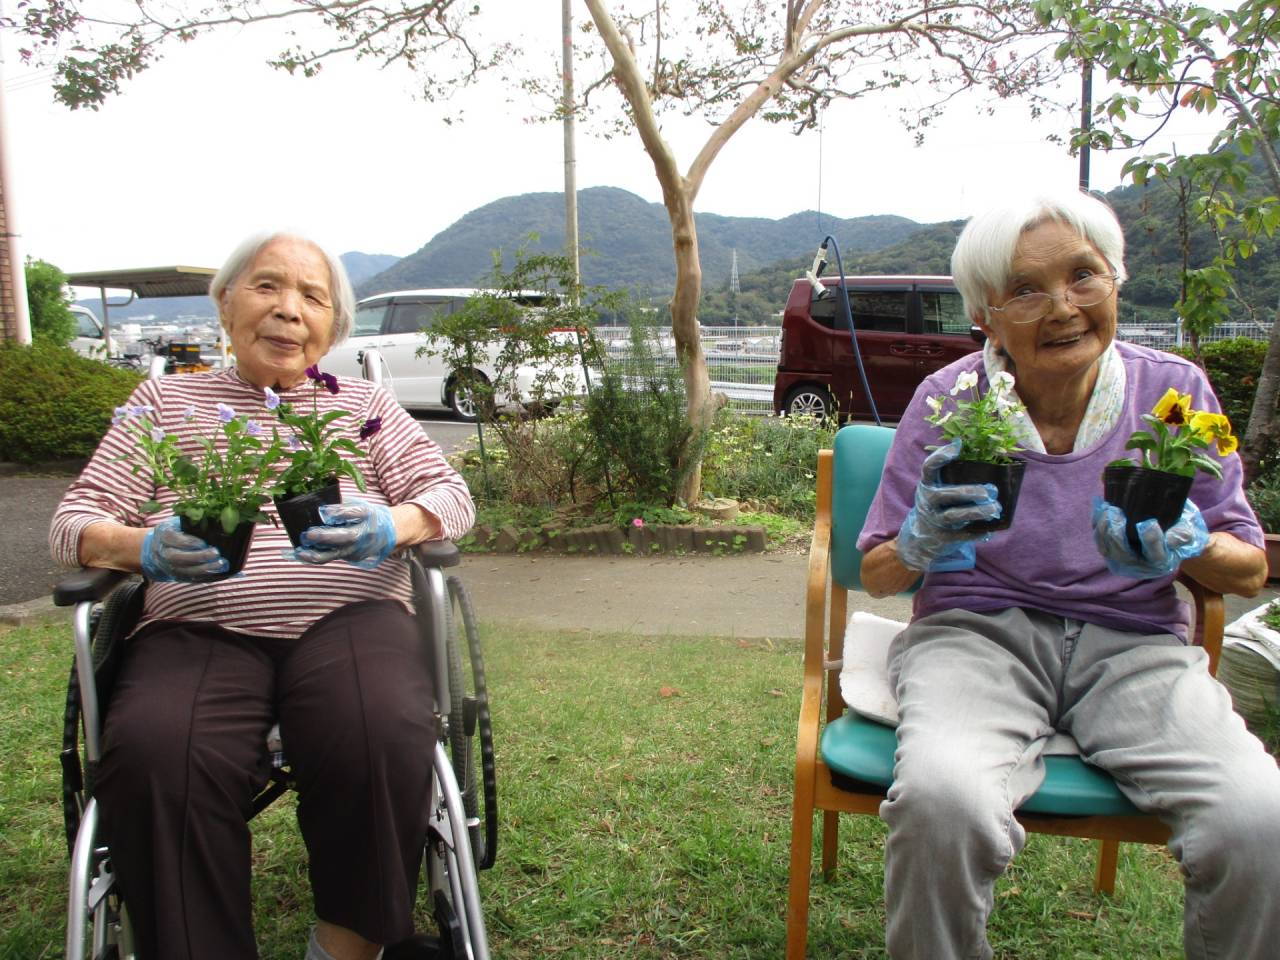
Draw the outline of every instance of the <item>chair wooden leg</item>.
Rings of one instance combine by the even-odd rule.
[[[833,811],[823,811],[822,840],[822,870],[824,881],[828,882],[833,879],[837,863],[838,831],[838,813]]]
[[[789,887],[786,926],[785,960],[803,960],[806,950],[812,863],[813,821],[814,810],[812,806],[802,809],[803,803],[794,803],[793,808]]]
[[[1101,893],[1110,896],[1114,895],[1118,858],[1119,840],[1098,840],[1099,848],[1094,888],[1095,893]]]

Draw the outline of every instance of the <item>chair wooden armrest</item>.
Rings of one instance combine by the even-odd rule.
[[[1222,594],[1209,589],[1187,574],[1180,572],[1176,580],[1190,592],[1194,607],[1194,619],[1192,641],[1195,645],[1203,646],[1208,655],[1210,673],[1216,676],[1225,628],[1225,608]]]

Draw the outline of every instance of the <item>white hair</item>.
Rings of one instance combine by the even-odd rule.
[[[334,313],[334,324],[332,346],[336,346],[347,338],[352,327],[355,308],[355,300],[352,285],[342,262],[321,245],[307,237],[288,231],[272,231],[251,235],[236,247],[211,281],[209,294],[218,310],[221,321],[222,294],[240,278],[264,248],[274,241],[282,239],[294,239],[310,245],[320,252],[327,264],[330,276],[329,291]]]
[[[1056,221],[1071,227],[1098,250],[1116,276],[1116,287],[1120,287],[1127,277],[1124,262],[1124,239],[1122,230],[1112,208],[1097,196],[1077,190],[1058,194],[1043,194],[1014,198],[972,218],[961,233],[951,258],[951,272],[969,318],[985,318],[988,298],[1006,287],[1010,279],[1012,262],[1018,242],[1025,231],[1048,221]]]

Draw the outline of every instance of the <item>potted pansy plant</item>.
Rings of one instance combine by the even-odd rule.
[[[986,393],[980,393],[978,373],[970,371],[960,374],[948,393],[926,397],[931,413],[925,419],[937,427],[947,444],[959,439],[961,447],[958,457],[942,467],[938,478],[948,484],[990,483],[995,487],[1002,514],[995,519],[974,521],[967,528],[986,531],[1005,529],[1012,523],[1026,462],[1012,455],[1021,451],[1016,423],[1026,415],[1025,408],[1014,391],[1015,378],[1005,371],[995,374]]]
[[[1150,413],[1141,416],[1150,428],[1135,431],[1126,442],[1126,448],[1138,451],[1138,458],[1121,458],[1108,464],[1103,473],[1103,499],[1125,512],[1127,537],[1136,552],[1142,553],[1135,525],[1147,519],[1155,519],[1165,531],[1180,518],[1196,472],[1203,472],[1220,479],[1222,475],[1221,466],[1208,451],[1214,450],[1218,457],[1226,457],[1237,449],[1239,443],[1225,414],[1193,410],[1191,396],[1169,387]]]
[[[264,388],[266,406],[274,412],[287,431],[281,443],[286,466],[276,479],[273,496],[277,511],[295,547],[301,546],[301,535],[304,530],[323,522],[319,512],[321,506],[340,502],[339,478],[346,475],[362,493],[366,488],[365,479],[352,458],[363,456],[364,452],[337,421],[350,415],[343,410],[318,411],[318,396],[321,389],[336,396],[340,389],[336,378],[311,365],[305,372],[313,388],[311,409],[308,413],[284,401],[270,388]],[[376,417],[365,421],[357,434],[362,442],[377,433],[381,426],[381,419]]]
[[[216,428],[194,435],[201,454],[195,457],[182,449],[176,436],[166,432],[153,421],[155,410],[149,404],[116,408],[113,423],[123,423],[136,439],[139,458],[126,458],[134,475],[148,475],[156,486],[168,488],[177,498],[170,506],[184,531],[217,548],[229,565],[226,572],[206,578],[216,580],[241,571],[257,522],[268,519],[262,510],[275,480],[275,464],[281,451],[278,439],[268,439],[260,422],[237,414],[231,406],[216,403]],[[154,498],[140,505],[143,514],[155,513],[165,506]],[[186,410],[183,418],[190,423],[198,418],[194,405]]]

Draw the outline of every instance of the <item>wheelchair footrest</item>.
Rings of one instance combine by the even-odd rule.
[[[430,934],[418,933],[408,939],[397,944],[386,947],[383,954],[383,960],[445,960],[453,955],[444,952],[439,938]]]

